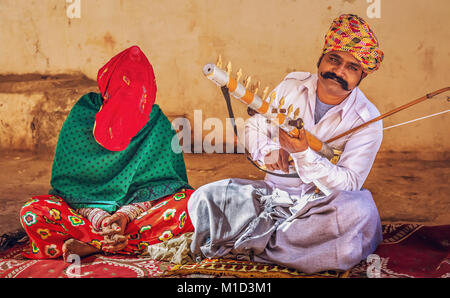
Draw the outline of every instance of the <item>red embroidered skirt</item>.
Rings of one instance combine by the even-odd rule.
[[[85,218],[79,214],[60,198],[52,195],[33,196],[21,209],[20,218],[22,224],[30,239],[30,251],[24,252],[24,256],[31,259],[56,258],[62,256],[62,247],[65,241],[71,238],[87,243],[101,250],[103,237],[97,234],[91,223]],[[147,246],[165,241],[171,238],[187,232],[193,232],[194,229],[188,214],[187,205],[190,196],[194,190],[184,190],[172,195],[159,199],[153,207],[128,224],[125,233],[128,237],[128,244],[126,248],[118,252],[124,254],[140,254],[147,250]]]

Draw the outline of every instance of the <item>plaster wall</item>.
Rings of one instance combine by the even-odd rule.
[[[88,89],[95,90],[95,82],[85,83],[88,79],[95,80],[98,69],[117,53],[134,44],[139,45],[154,66],[158,87],[157,102],[170,117],[184,116],[193,122],[194,110],[201,110],[203,119],[214,117],[226,120],[226,107],[219,89],[202,76],[202,65],[212,62],[221,54],[225,63],[232,61],[234,71],[243,68],[244,77],[252,74],[252,80],[261,82],[261,91],[266,86],[273,88],[291,71],[316,71],[316,63],[323,45],[323,38],[333,18],[343,13],[355,13],[366,19],[380,40],[385,59],[380,69],[361,82],[361,89],[383,113],[432,91],[449,85],[450,53],[450,20],[448,16],[450,5],[449,0],[380,0],[379,18],[370,18],[369,2],[365,0],[226,0],[173,0],[169,1],[131,0],[80,0],[80,18],[69,18],[67,11],[71,1],[59,0],[0,0],[0,128],[0,148],[32,149],[37,147],[39,135],[34,132],[32,123],[38,121],[49,127],[48,121],[55,123],[46,133],[55,135],[74,102]],[[381,150],[437,152],[448,152],[450,147],[449,133],[450,115],[447,114],[386,131]],[[385,126],[448,109],[447,96],[440,96],[386,119]],[[56,94],[50,93],[62,87],[56,83],[44,86],[22,87],[28,74],[51,75],[66,74],[86,77],[80,85],[74,85]],[[247,118],[246,108],[235,102],[234,107],[237,117]],[[45,137],[48,147],[54,146],[57,135]],[[205,129],[199,137],[203,137],[209,132]],[[21,79],[8,80],[11,75]]]

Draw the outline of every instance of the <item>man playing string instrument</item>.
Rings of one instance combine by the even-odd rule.
[[[377,122],[329,144],[343,153],[336,165],[310,148],[303,129],[298,138],[293,138],[276,126],[268,124],[265,118],[256,113],[246,124],[246,144],[250,155],[277,175],[267,174],[263,182],[240,179],[228,179],[205,185],[195,191],[188,204],[188,210],[195,228],[191,251],[200,257],[234,257],[279,264],[309,273],[326,270],[347,270],[372,253],[382,239],[380,217],[370,192],[362,188],[374,161],[382,140],[382,122]],[[326,140],[378,116],[378,110],[364,95],[358,86],[365,77],[378,69],[383,58],[377,38],[364,20],[355,15],[345,14],[335,19],[325,37],[325,44],[317,65],[317,74],[301,72],[290,73],[271,93],[272,106],[280,107],[304,120],[304,129],[321,140]],[[296,173],[298,177],[280,177],[279,175],[290,171]]]

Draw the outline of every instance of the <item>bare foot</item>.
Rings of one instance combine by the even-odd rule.
[[[68,257],[68,256],[72,254],[75,254],[81,257],[100,252],[98,249],[88,244],[72,238],[64,242],[62,249],[63,251],[63,258],[66,262]]]

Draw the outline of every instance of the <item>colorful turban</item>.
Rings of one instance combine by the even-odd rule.
[[[383,52],[379,48],[379,44],[375,35],[366,22],[361,18],[356,15],[350,14],[344,14],[334,20],[329,30],[325,36],[325,44],[323,50],[323,54],[333,51],[346,51],[352,54],[360,63],[366,73],[371,73],[378,69],[382,61],[384,56]]]
[[[95,140],[105,148],[111,151],[122,151],[127,147],[131,140],[147,123],[155,100],[157,88],[155,82],[155,78],[152,66],[138,46],[133,46],[114,56],[105,66],[98,71],[97,81],[102,96],[104,100],[102,108],[96,115],[95,119],[94,134]]]

